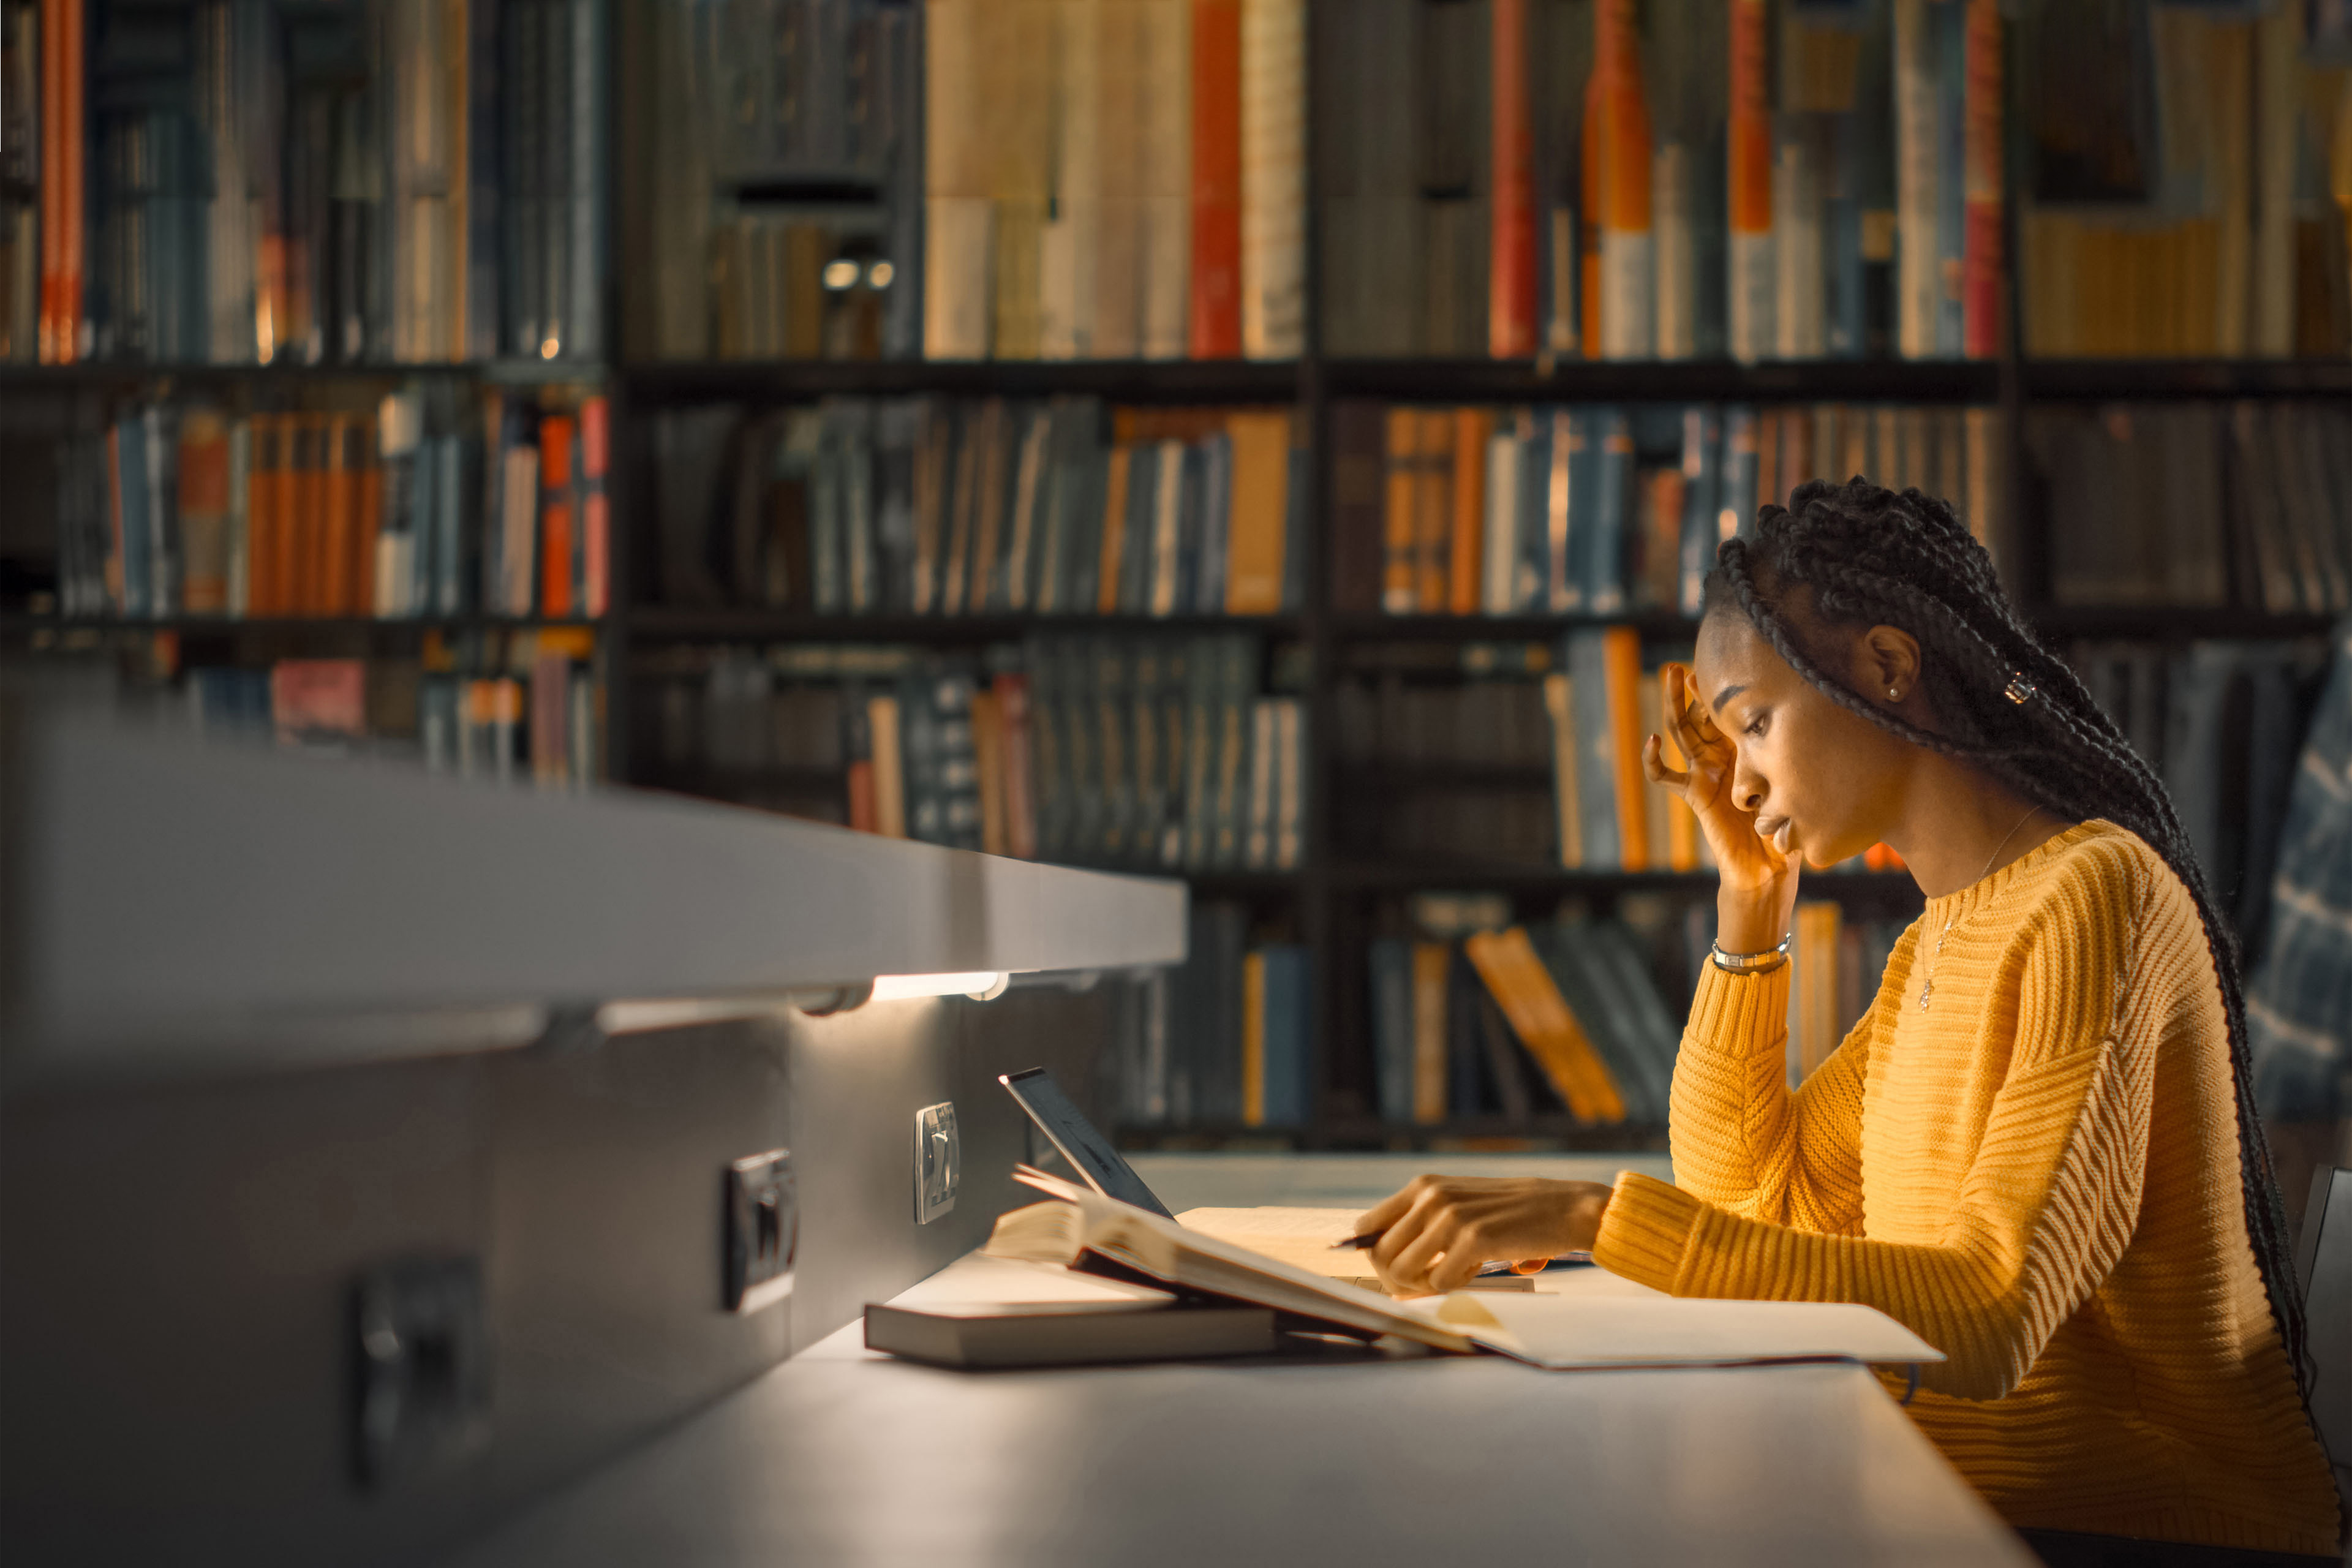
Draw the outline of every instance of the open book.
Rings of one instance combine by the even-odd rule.
[[[1001,1215],[984,1252],[991,1257],[1061,1266],[1264,1307],[1368,1338],[1391,1336],[1450,1352],[1486,1350],[1549,1368],[1747,1363],[1777,1361],[1843,1359],[1883,1363],[1940,1363],[1943,1354],[1883,1312],[1857,1304],[1664,1299],[1622,1300],[1457,1292],[1443,1297],[1395,1301],[1358,1289],[1345,1280],[1170,1220],[1023,1165],[1014,1177],[1049,1199]]]

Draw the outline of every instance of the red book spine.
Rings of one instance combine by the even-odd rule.
[[[62,68],[63,113],[59,129],[65,140],[62,226],[64,229],[59,330],[59,363],[77,363],[84,353],[83,306],[88,205],[86,181],[87,134],[85,19],[84,0],[62,0],[67,37]]]
[[[585,558],[583,613],[591,618],[608,614],[610,527],[608,484],[609,460],[609,405],[602,396],[586,399],[580,413],[580,458],[583,481],[581,525],[584,540]]]
[[[1241,257],[1240,0],[1192,0],[1192,256],[1188,353],[1195,359],[1237,358],[1242,354]]]
[[[551,619],[568,618],[573,614],[572,568],[573,520],[571,490],[573,420],[566,415],[546,417],[541,425],[541,613]]]
[[[1963,159],[1965,184],[1962,289],[1964,356],[1972,359],[2000,358],[2003,331],[2003,186],[2001,163],[2002,28],[1998,0],[1969,0],[1965,26]]]
[[[1528,58],[1528,0],[1492,0],[1492,179],[1489,352],[1494,358],[1517,358],[1534,354],[1538,331],[1538,228]]]

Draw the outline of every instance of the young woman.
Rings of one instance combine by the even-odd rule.
[[[1998,586],[1990,558],[1942,501],[1855,481],[1801,486],[1790,510],[1764,507],[1753,539],[1726,542],[1710,582],[1695,669],[1667,667],[1662,706],[1689,770],[1670,770],[1653,735],[1644,766],[1695,810],[1720,868],[1717,933],[1675,1068],[1670,1121],[1675,1185],[1627,1173],[1615,1184],[1424,1177],[1364,1215],[1382,1276],[1401,1289],[1447,1289],[1486,1259],[1590,1249],[1611,1270],[1680,1296],[1863,1301],[1886,1311],[1946,1352],[1908,1408],[1946,1455],[2016,1525],[2318,1553],[2338,1550],[2338,1499],[2305,1402],[2304,1328],[2286,1237],[2252,1101],[2235,952],[2162,787],[2067,667],[2023,629]],[[1784,1081],[1788,940],[1801,863],[1826,868],[1884,840],[1900,852],[1928,901],[1895,949],[1869,1015],[1798,1090]]]

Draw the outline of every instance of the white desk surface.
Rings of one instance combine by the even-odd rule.
[[[1490,1356],[1381,1361],[1343,1355],[972,1374],[922,1367],[867,1352],[852,1323],[670,1434],[509,1522],[454,1560],[467,1568],[516,1564],[747,1568],[777,1564],[1201,1565],[1442,1563],[1517,1556],[1547,1563],[2031,1565],[2034,1561],[1862,1368],[1849,1364],[1552,1373]],[[1260,1202],[1352,1204],[1392,1173],[1380,1157],[1298,1157],[1252,1194]],[[1241,1200],[1233,1189],[1260,1159],[1162,1156],[1135,1163],[1173,1208]],[[948,1298],[1006,1266],[971,1258],[900,1298]],[[1643,1289],[1594,1269],[1545,1275],[1546,1289],[1639,1293]],[[1432,1168],[1481,1174],[1467,1157],[1440,1158]],[[1410,1156],[1401,1181],[1432,1162]]]

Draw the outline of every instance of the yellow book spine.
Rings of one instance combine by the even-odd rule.
[[[1246,953],[1243,963],[1242,1077],[1242,1121],[1253,1128],[1265,1123],[1265,954],[1259,951]]]

